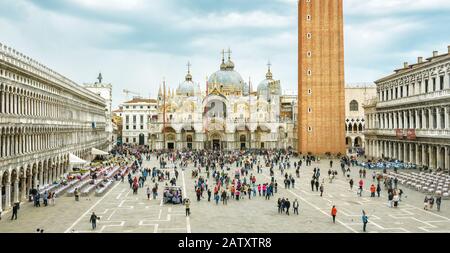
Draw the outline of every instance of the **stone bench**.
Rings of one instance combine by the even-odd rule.
[[[109,189],[115,181],[111,180],[108,181],[108,182],[103,185],[105,186],[101,188],[97,190],[96,189],[95,195],[98,196],[102,196],[105,192],[105,191]]]
[[[68,196],[73,196],[74,194],[75,189],[78,188],[81,192],[81,189],[85,186],[90,183],[91,179],[86,179],[82,181],[81,181],[77,184],[72,187],[67,193]]]

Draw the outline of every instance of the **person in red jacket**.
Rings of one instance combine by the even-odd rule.
[[[370,190],[371,194],[371,197],[375,197],[375,194],[376,188],[374,184],[371,184]]]
[[[333,223],[335,223],[336,213],[337,215],[337,210],[334,204],[331,211],[331,214],[333,219]]]
[[[362,179],[359,181],[359,185],[358,194],[360,196],[362,196],[363,189],[363,185],[364,183]]]

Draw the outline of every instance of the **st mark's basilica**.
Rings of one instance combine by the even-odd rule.
[[[275,79],[274,81],[269,62],[265,78],[258,84],[256,92],[252,90],[251,84],[244,81],[239,72],[235,71],[235,65],[231,59],[231,53],[228,49],[228,60],[225,62],[225,52],[222,51],[222,59],[219,70],[209,76],[205,89],[202,91],[199,84],[195,82],[190,72],[190,63],[184,80],[174,91],[168,90],[164,86],[159,89],[157,101],[158,114],[152,116],[149,125],[149,136],[148,143],[152,149],[216,149],[227,150],[261,148],[295,148],[297,142],[295,132],[296,105],[297,107],[296,96],[288,95],[282,95],[280,81]]]

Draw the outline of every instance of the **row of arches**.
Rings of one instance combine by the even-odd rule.
[[[358,136],[354,138],[350,137],[346,137],[346,144],[347,148],[359,148],[363,147],[363,139],[359,136]]]
[[[105,132],[100,129],[93,129],[89,127],[75,126],[35,126],[31,126],[9,127],[11,126],[0,127],[0,157],[8,157],[47,150],[56,149],[90,141],[97,141],[105,137]]]
[[[31,189],[35,189],[50,184],[60,178],[63,174],[67,172],[69,163],[68,162],[68,155],[64,155],[53,159],[51,158],[41,160],[15,168],[3,171],[0,175],[0,194],[1,198],[0,203],[0,210],[5,209],[9,209],[13,204],[26,199]]]
[[[435,144],[423,143],[380,140],[367,140],[367,155],[374,157],[379,157],[392,158],[419,165],[426,166],[433,169],[441,168],[445,170],[450,168],[450,146]]]
[[[81,103],[75,103],[63,97],[58,97],[53,95],[45,95],[30,89],[21,88],[11,84],[4,83],[0,83],[0,113],[12,115],[19,115],[41,117],[53,119],[59,119],[68,120],[79,119],[84,121],[91,120],[90,115],[94,114],[100,116],[104,115],[104,111],[99,108]]]
[[[208,148],[235,149],[258,148],[286,148],[288,135],[284,127],[281,126],[276,129],[279,130],[273,134],[269,128],[257,127],[255,131],[251,131],[247,126],[243,126],[232,133],[226,133],[224,129],[201,132],[196,132],[193,128],[189,129],[184,129],[180,132],[176,132],[173,127],[168,126],[163,133],[156,133],[149,135],[148,143],[151,148],[162,149],[162,148],[169,149],[199,149]]]
[[[442,107],[438,106],[436,107],[432,107],[422,108],[410,110],[405,110],[390,112],[382,112],[370,114],[367,115],[368,127],[372,129],[375,128],[389,129],[396,128],[404,128],[408,129],[412,128],[417,129],[446,129],[450,128],[450,107],[446,106]]]
[[[354,122],[356,123],[346,123],[345,126],[345,131],[348,132],[358,133],[359,132],[363,132],[364,128],[364,127],[363,123],[359,122],[360,123]]]
[[[61,178],[64,174],[68,172],[69,166],[69,154],[68,153],[55,156],[42,158],[35,161],[24,163],[23,165],[16,167],[11,167],[4,170],[0,171],[0,211],[8,209],[15,203],[20,202],[26,199],[31,189],[41,189],[53,183]],[[73,152],[76,156],[84,158],[90,155],[91,149],[89,148],[83,148]]]
[[[178,133],[190,132],[201,133],[207,131],[211,131],[218,128],[222,131],[225,131],[227,128],[227,123],[224,119],[216,118],[212,119],[205,124],[168,124],[164,127],[162,123],[155,131],[157,131],[160,133],[171,133],[169,132]],[[276,124],[258,123],[256,128],[250,128],[251,124],[247,123],[239,123],[235,124],[232,124],[231,132],[236,132],[244,130],[253,132],[258,131],[270,132],[277,133],[281,132],[286,133],[286,126],[281,124],[275,123]]]

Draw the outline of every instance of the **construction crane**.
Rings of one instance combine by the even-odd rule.
[[[139,96],[140,94],[136,92],[125,89],[124,88],[123,93],[125,93],[126,97],[126,100],[128,100],[128,97],[129,93]]]

